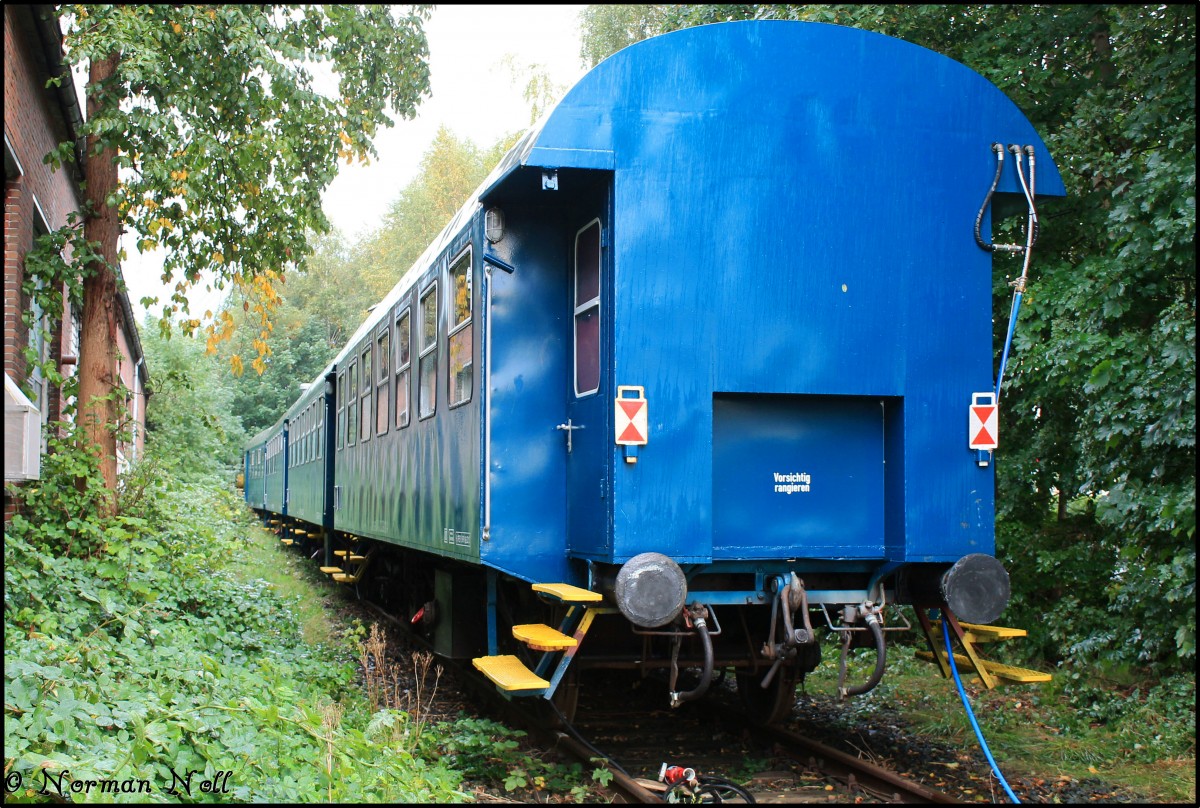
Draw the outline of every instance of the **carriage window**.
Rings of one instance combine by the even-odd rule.
[[[372,347],[369,341],[361,354],[361,368],[360,423],[361,434],[359,438],[363,441],[369,440],[372,434],[371,403],[373,378],[371,372],[372,367],[371,362]]]
[[[420,311],[421,321],[419,327],[420,344],[419,363],[419,402],[418,406],[419,418],[426,418],[432,416],[436,409],[437,333],[437,286],[436,282],[425,291],[420,301]]]
[[[408,310],[405,310],[396,321],[396,335],[397,349],[395,390],[396,410],[395,423],[398,428],[408,425],[409,419],[410,333],[410,318]]]
[[[349,368],[347,381],[348,389],[347,412],[347,431],[346,442],[347,446],[354,445],[357,435],[358,423],[357,419],[358,409],[357,399],[358,395],[358,388],[357,363],[352,361]]]
[[[389,398],[390,386],[389,382],[391,365],[390,358],[390,331],[386,330],[377,338],[378,356],[378,370],[376,404],[376,433],[382,435],[388,431],[390,411],[390,402]]]
[[[600,338],[600,275],[601,257],[600,220],[595,220],[577,233],[575,244],[574,345],[575,371],[574,383],[576,397],[596,392],[599,388],[601,343]]]
[[[469,248],[451,268],[449,273],[452,299],[452,321],[449,326],[449,406],[453,407],[468,402],[471,397],[473,372],[472,281],[471,254]]]
[[[335,432],[336,448],[339,452],[342,449],[346,430],[345,401],[346,403],[346,375],[344,370],[338,377],[337,404],[337,422]]]

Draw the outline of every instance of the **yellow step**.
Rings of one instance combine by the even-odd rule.
[[[543,624],[525,624],[513,626],[512,631],[513,636],[535,650],[551,652],[575,647],[578,643],[575,639]]]
[[[335,550],[333,553],[335,556],[344,557],[348,555],[351,552],[347,550]]]
[[[959,625],[965,632],[969,632],[974,638],[974,642],[989,642],[1013,638],[1026,637],[1028,632],[1024,629],[965,623],[960,620]]]
[[[347,559],[348,562],[355,563],[359,563],[367,561],[367,556],[358,555],[350,555]]]
[[[342,573],[344,572],[342,568],[334,566],[320,566],[320,571],[327,574],[331,574]]]
[[[599,602],[603,599],[601,594],[563,583],[539,583],[532,586],[533,591],[549,595],[565,603],[584,603]]]
[[[474,666],[492,681],[501,689],[509,692],[530,691],[543,691],[549,687],[549,682],[530,671],[517,657],[510,655],[500,655],[476,658],[472,660]]]
[[[344,573],[333,573],[332,578],[335,582],[348,583],[356,583],[359,579],[359,575],[352,575]]]
[[[290,539],[282,539],[280,543],[286,546],[290,546],[294,544],[294,541]]]
[[[987,672],[998,678],[1013,682],[1024,683],[1049,682],[1052,678],[1051,674],[1033,670],[1021,668],[991,661],[982,661]],[[955,653],[954,658],[960,673],[972,673],[975,669],[968,657],[964,654]],[[917,656],[923,659],[934,661],[934,655],[928,651],[918,651]]]

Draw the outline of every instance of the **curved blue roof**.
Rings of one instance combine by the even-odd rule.
[[[653,159],[671,160],[682,139],[702,136],[711,157],[752,161],[761,146],[786,142],[807,159],[852,177],[855,158],[866,150],[892,151],[896,160],[947,159],[945,148],[965,144],[977,152],[978,138],[1036,146],[1039,196],[1063,196],[1062,180],[1040,137],[1012,101],[986,79],[960,63],[925,48],[884,35],[838,25],[784,21],[749,21],[706,25],[665,34],[622,49],[584,76],[542,122],[512,151],[484,187],[494,186],[516,165],[586,168],[620,168]],[[998,191],[1021,193],[1009,171]]]

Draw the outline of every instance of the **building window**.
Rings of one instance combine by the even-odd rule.
[[[600,298],[601,232],[600,223],[597,218],[578,232],[575,240],[574,293],[574,384],[576,397],[594,393],[599,389],[601,344],[600,323]]]
[[[438,316],[437,293],[437,285],[435,281],[422,295],[420,301],[420,311],[421,321],[419,327],[420,344],[419,363],[419,399],[418,406],[419,418],[423,419],[432,416],[436,410],[437,344],[437,324]]]
[[[452,297],[450,321],[448,325],[449,357],[449,407],[455,407],[471,400],[473,373],[472,280],[471,252],[469,248],[452,265],[449,272],[450,292]]]

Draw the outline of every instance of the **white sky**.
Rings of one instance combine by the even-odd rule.
[[[569,88],[585,73],[580,56],[578,17],[584,6],[437,5],[425,27],[429,48],[432,95],[418,107],[417,118],[378,132],[375,143],[380,158],[367,166],[345,166],[325,193],[325,211],[332,223],[351,241],[377,226],[395,197],[416,175],[420,161],[440,126],[445,125],[459,138],[469,139],[481,148],[488,148],[504,134],[528,128],[530,111],[522,96],[525,79],[514,77],[503,61],[508,54],[519,68],[539,64],[556,84]],[[171,292],[159,283],[162,270],[162,251],[140,255],[128,236],[124,244],[128,256],[122,267],[134,313],[140,320],[146,312],[139,299],[156,294],[161,300],[152,310],[157,316]],[[193,318],[217,308],[225,293],[206,293],[202,284],[188,295]]]

